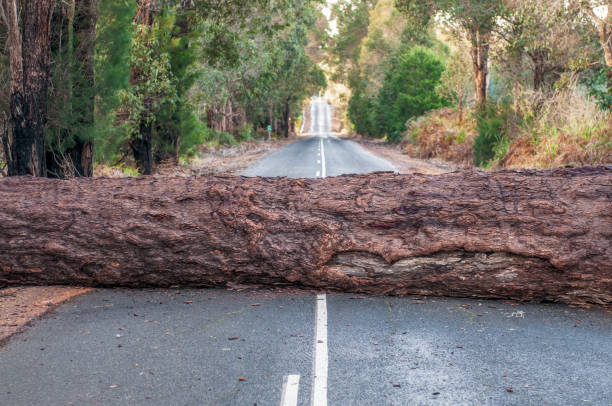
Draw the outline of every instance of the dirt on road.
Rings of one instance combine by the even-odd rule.
[[[94,290],[90,288],[55,286],[19,286],[0,289],[0,345],[4,344],[11,336],[21,331],[32,321],[42,316],[59,305],[73,298]]]

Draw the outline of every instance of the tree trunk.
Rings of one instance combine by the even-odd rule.
[[[471,36],[472,48],[471,52],[474,75],[476,104],[479,110],[485,106],[487,100],[488,84],[488,68],[490,41],[491,34],[489,31],[485,31],[482,27],[476,27],[471,32]]]
[[[46,119],[47,93],[50,65],[50,21],[54,2],[45,0],[30,0],[22,2],[23,9],[20,13],[17,0],[9,0],[7,12],[11,79],[10,92],[10,102],[11,124],[9,129],[3,137],[3,143],[6,149],[8,176],[24,175],[45,176],[44,129]]]
[[[147,175],[151,175],[153,172],[153,160],[152,139],[153,141],[152,132],[152,123],[141,123],[139,135],[138,137],[133,137],[130,143],[131,148],[140,173]]]
[[[608,79],[608,90],[612,90],[612,1],[608,6],[609,11],[608,12],[606,19],[599,22],[599,34],[600,40],[604,53],[604,57],[606,65],[608,69],[607,75]]]
[[[544,83],[546,68],[547,50],[537,50],[529,55],[534,65],[533,72],[533,86],[536,91],[541,89]]]
[[[94,58],[98,0],[77,0],[74,29],[76,43],[75,54],[77,67],[79,67],[82,78],[77,81],[74,92],[82,95],[78,109],[80,120],[80,128],[87,133],[77,134],[75,147],[71,150],[71,154],[75,168],[75,176],[93,177],[93,157],[94,153],[93,134],[95,100],[94,83]]]
[[[420,294],[612,305],[612,166],[545,171],[457,172],[441,176],[378,174],[344,176],[321,179],[251,178],[223,176],[192,178],[73,179],[68,181],[26,178],[0,179],[0,225],[0,284],[73,284],[97,286],[218,286],[251,283],[271,285],[295,285],[377,294]]]
[[[285,138],[289,138],[290,126],[290,113],[291,115],[290,106],[290,101],[286,100],[283,107],[283,134]]]

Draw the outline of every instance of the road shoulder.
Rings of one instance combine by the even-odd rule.
[[[93,291],[93,289],[89,288],[56,286],[19,286],[0,289],[0,347],[7,343],[11,337],[25,330],[31,323],[62,304],[74,298]]]

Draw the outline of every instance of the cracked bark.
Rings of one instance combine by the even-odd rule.
[[[222,286],[236,284],[296,285],[373,294],[419,294],[611,305],[612,292],[612,166],[545,171],[459,172],[439,176],[379,174],[345,176],[323,179],[248,178],[225,176],[193,178],[154,178],[49,180],[24,177],[0,179],[0,284],[67,284],[97,286]]]

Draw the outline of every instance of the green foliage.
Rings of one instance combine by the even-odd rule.
[[[410,119],[421,116],[426,112],[443,106],[447,103],[436,92],[444,67],[443,62],[429,49],[422,47],[415,47],[408,49],[404,49],[396,57],[386,75],[376,101],[376,125],[379,130],[379,134],[385,134],[390,142],[400,141],[405,130],[405,123]]]
[[[608,75],[612,68],[603,68],[594,75],[584,79],[584,83],[587,87],[589,94],[596,99],[600,107],[605,110],[612,110],[612,88],[610,88]]]
[[[348,110],[348,115],[355,128],[356,132],[361,135],[375,137],[380,135],[375,125],[376,112],[375,105],[375,97],[367,95],[365,91],[365,80],[361,80],[359,83],[354,83],[352,87],[353,91],[352,95],[349,101]]]
[[[495,158],[502,158],[507,151],[509,144],[509,139],[506,135],[507,109],[494,105],[490,105],[480,113],[477,118],[477,128],[478,134],[474,141],[473,149],[474,151],[474,164],[477,166],[487,166]]]
[[[120,147],[130,135],[128,125],[117,120],[117,109],[121,102],[123,93],[129,88],[130,68],[130,52],[132,44],[132,21],[136,8],[136,0],[100,0],[98,11],[98,20],[96,32],[95,63],[96,116],[93,136],[95,141],[95,154],[97,162],[108,162],[116,159],[121,151]]]

